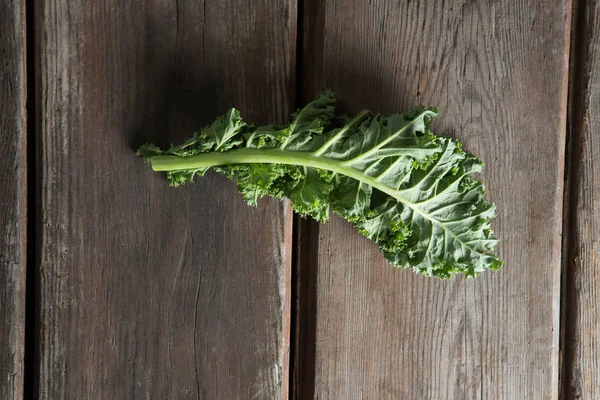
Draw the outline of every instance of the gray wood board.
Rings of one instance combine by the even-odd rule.
[[[572,84],[569,108],[571,137],[569,164],[568,201],[567,219],[569,223],[565,249],[566,263],[566,277],[564,319],[563,361],[565,373],[562,380],[564,399],[591,399],[600,398],[600,311],[599,307],[600,273],[600,182],[598,178],[600,171],[600,144],[598,140],[598,125],[600,121],[600,37],[598,33],[600,26],[600,5],[595,1],[576,3],[574,19],[574,44],[572,51]]]
[[[0,85],[0,147],[3,151],[0,161],[0,399],[17,399],[23,396],[24,362],[26,270],[27,254],[26,236],[27,216],[27,109],[25,6],[23,1],[1,1],[0,6]]]
[[[501,243],[499,251],[506,263],[502,271],[486,273],[476,280],[455,279],[444,281],[420,277],[407,270],[397,270],[385,262],[375,246],[338,217],[319,227],[316,280],[314,386],[306,391],[321,399],[413,399],[534,398],[555,399],[558,395],[558,345],[562,207],[570,6],[567,1],[478,1],[371,1],[343,0],[320,2],[315,0],[305,3],[303,67],[307,100],[325,87],[336,91],[342,111],[354,113],[363,108],[385,113],[405,111],[418,104],[438,106],[441,115],[433,123],[434,132],[459,138],[467,149],[487,162],[482,178],[488,189],[488,197],[498,204],[498,216],[493,225]]]
[[[292,215],[287,202],[262,201],[257,209],[244,205],[232,182],[211,173],[190,185],[176,189],[134,154],[136,147],[149,140],[162,145],[180,141],[235,105],[247,120],[259,123],[287,121],[294,97],[296,16],[294,2],[263,0],[249,4],[240,0],[220,1],[72,1],[35,1],[37,71],[38,137],[41,148],[41,171],[40,358],[40,398],[87,398],[226,399],[287,397]]]

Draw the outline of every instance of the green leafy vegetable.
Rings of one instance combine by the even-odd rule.
[[[335,99],[332,92],[323,92],[317,99],[295,113],[289,126],[268,125],[256,128],[243,122],[237,110],[233,109],[181,145],[162,150],[152,144],[145,144],[137,153],[150,161],[155,171],[165,171],[172,186],[179,186],[212,168],[235,180],[244,200],[253,206],[264,195],[290,199],[294,210],[302,215],[325,221],[330,209],[350,222],[364,235],[378,244],[386,259],[397,267],[410,268],[423,275],[447,278],[453,273],[462,273],[471,278],[488,269],[497,270],[503,263],[493,254],[497,241],[493,236],[489,220],[495,216],[495,207],[484,199],[484,185],[470,175],[482,170],[482,161],[462,150],[459,141],[433,135],[429,128],[430,118],[438,114],[435,109],[418,107],[410,112],[386,117],[364,110],[353,117],[336,118],[334,114]]]

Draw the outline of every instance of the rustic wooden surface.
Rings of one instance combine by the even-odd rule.
[[[314,0],[305,5],[304,59],[307,98],[325,86],[336,91],[343,110],[354,113],[364,108],[385,112],[404,111],[417,104],[438,105],[441,115],[434,123],[434,131],[460,138],[466,149],[480,156],[486,163],[484,177],[490,198],[497,202],[499,215],[493,226],[501,239],[500,253],[507,263],[500,273],[487,273],[477,280],[454,279],[446,282],[419,277],[409,271],[396,270],[383,261],[375,246],[337,217],[319,228],[316,280],[316,342],[314,360],[314,397],[321,399],[554,399],[558,397],[558,358],[560,263],[569,27],[569,2],[555,0],[550,8],[546,1],[378,1],[342,0],[323,2]]]
[[[0,399],[20,399],[23,393],[25,317],[26,263],[27,189],[27,169],[26,165],[27,141],[26,103],[27,101],[25,11],[24,2],[18,1],[0,1],[0,148],[2,152],[0,159]]]
[[[576,46],[572,47],[572,83],[569,109],[571,133],[568,194],[569,223],[566,253],[567,260],[566,305],[564,309],[565,328],[563,345],[564,373],[564,399],[600,399],[600,310],[599,306],[600,284],[600,183],[600,147],[598,132],[600,121],[600,6],[596,0],[579,3],[573,20],[575,25],[574,34]]]
[[[151,1],[34,0],[0,3],[0,185],[0,399],[28,398],[282,399],[600,399],[599,203],[597,123],[600,119],[600,5],[595,1],[344,0],[256,0]],[[483,178],[500,214],[494,223],[505,268],[475,280],[455,279],[443,282],[391,268],[372,244],[337,217],[324,225],[294,217],[286,203],[264,199],[256,209],[243,204],[232,182],[214,173],[176,190],[133,154],[137,146],[149,140],[163,145],[180,141],[232,105],[241,109],[248,122],[288,121],[288,113],[326,87],[335,90],[345,113],[365,108],[383,112],[403,111],[420,103],[441,109],[433,130],[456,138],[487,163]],[[27,52],[27,34],[36,47]]]
[[[239,107],[249,122],[286,121],[294,100],[296,12],[292,1],[262,0],[250,3],[238,0],[175,1],[39,0],[35,2],[38,124],[37,135],[41,149],[41,262],[39,266],[40,338],[39,397],[51,399],[75,398],[106,399],[271,399],[288,397],[288,369],[292,215],[286,202],[262,201],[259,208],[248,208],[227,179],[211,174],[184,188],[169,188],[165,177],[153,172],[133,152],[145,140],[164,144],[181,140],[231,106]]]

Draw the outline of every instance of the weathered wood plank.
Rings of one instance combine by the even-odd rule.
[[[153,172],[133,152],[145,140],[164,144],[180,141],[232,105],[240,108],[249,122],[285,121],[292,107],[295,61],[295,6],[292,1],[260,0],[251,4],[237,0],[176,1],[40,0],[36,2],[38,98],[42,180],[40,295],[40,398],[155,399],[203,399],[278,398],[287,396],[291,225],[291,213],[286,203],[264,200],[256,210],[243,204],[232,183],[213,173],[182,189],[169,188],[164,177]]]
[[[568,1],[499,1],[373,1],[343,0],[320,2],[314,0],[305,6],[304,54],[307,97],[327,86],[337,92],[342,108],[349,113],[365,108],[382,112],[405,111],[416,104],[437,105],[442,114],[434,123],[434,131],[460,138],[466,149],[480,156],[488,166],[483,176],[490,198],[496,201],[500,215],[493,225],[502,242],[499,250],[506,262],[503,271],[486,274],[476,280],[453,279],[445,282],[416,276],[410,271],[396,270],[384,262],[374,245],[337,217],[319,228],[316,319],[315,396],[321,399],[465,399],[484,398],[525,399],[556,399],[558,391],[558,343],[560,256],[569,20]]]
[[[567,217],[569,221],[565,251],[567,259],[566,268],[567,283],[565,292],[566,298],[564,334],[564,361],[563,394],[565,399],[591,399],[600,398],[600,309],[598,305],[600,284],[600,182],[598,178],[600,171],[600,144],[598,140],[598,128],[600,121],[600,6],[596,0],[576,3],[574,19],[575,24],[572,54],[572,83],[569,109],[571,136],[569,163],[570,168],[567,193],[568,199]]]
[[[27,105],[26,58],[25,5],[22,1],[0,1],[0,148],[4,149],[0,161],[0,399],[21,399],[23,392],[24,360],[26,267],[27,183]]]

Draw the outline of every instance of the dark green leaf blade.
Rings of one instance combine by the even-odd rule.
[[[353,224],[359,231],[377,244],[387,260],[397,267],[408,268],[425,275],[446,278],[457,272],[471,278],[488,269],[497,271],[503,263],[494,253],[498,241],[493,236],[490,220],[495,217],[495,206],[484,198],[484,185],[472,176],[481,171],[483,164],[474,156],[463,151],[459,141],[436,136],[430,130],[430,119],[437,115],[437,109],[418,107],[407,113],[384,117],[364,110],[353,117],[345,117],[340,125],[334,121],[334,97],[332,92],[325,92],[294,115],[290,126],[269,125],[255,128],[244,123],[236,110],[232,110],[183,144],[164,151],[150,144],[143,146],[137,153],[151,161],[154,169],[166,172],[173,185],[179,185],[211,168],[235,178],[240,192],[249,204],[254,205],[265,195],[290,199],[295,212],[323,221],[329,217],[329,208]]]

